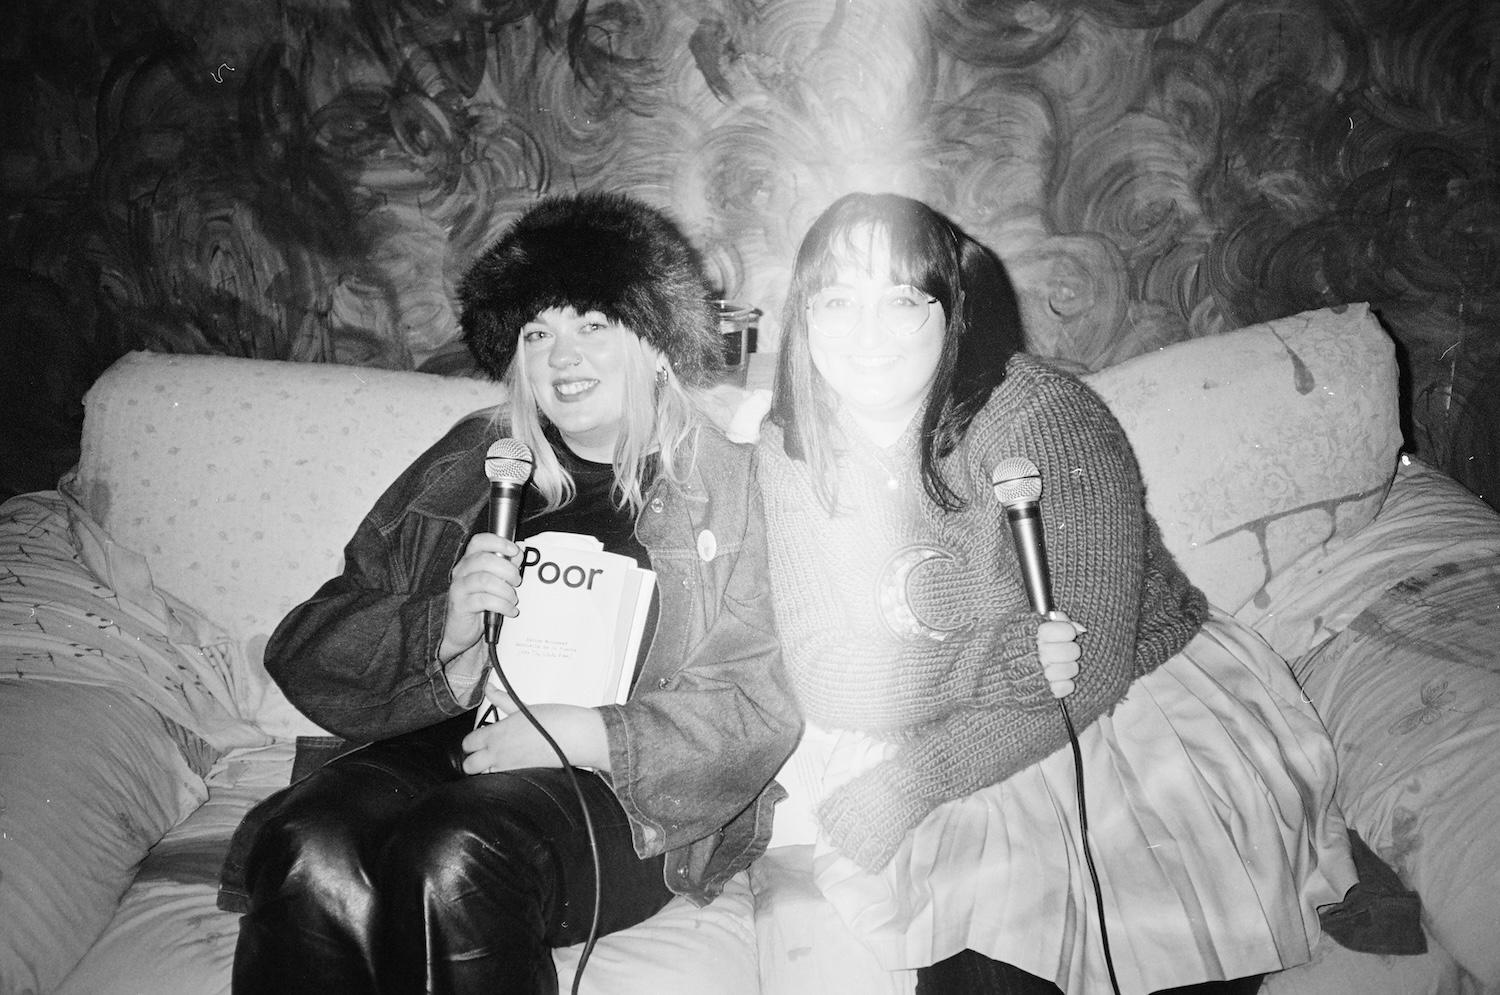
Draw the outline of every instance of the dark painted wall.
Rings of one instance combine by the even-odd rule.
[[[589,186],[633,191],[674,211],[699,243],[725,292],[763,307],[762,346],[771,347],[790,256],[804,227],[832,198],[850,189],[894,189],[933,201],[1002,253],[1019,284],[1036,349],[1095,369],[1167,343],[1327,304],[1369,299],[1404,350],[1410,446],[1497,502],[1500,375],[1500,5],[1482,0],[686,0],[110,0],[12,0],[0,15],[4,316],[0,376],[0,490],[48,487],[75,456],[82,390],[122,350],[139,347],[410,368],[441,354],[456,332],[451,289],[469,259],[539,193]]]

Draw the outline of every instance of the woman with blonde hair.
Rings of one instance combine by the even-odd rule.
[[[332,732],[364,744],[274,796],[252,813],[244,915],[233,973],[236,993],[435,992],[556,992],[551,949],[626,928],[654,915],[675,893],[705,905],[764,849],[780,789],[771,779],[794,745],[800,726],[784,682],[766,580],[764,533],[752,449],[731,444],[697,414],[695,395],[715,382],[721,346],[704,279],[688,242],[664,214],[622,195],[583,194],[545,199],[522,215],[470,268],[460,286],[463,334],[480,370],[510,386],[509,404],[460,423],[409,468],[377,503],[346,548],[344,570],[281,622],[266,650],[266,666],[297,708]],[[475,728],[475,709],[490,666],[484,616],[516,616],[519,540],[542,531],[584,533],[657,572],[655,597],[628,701],[596,707],[535,703],[529,711],[577,770],[578,792],[553,747],[521,713]],[[503,435],[527,443],[535,460],[516,541],[487,531],[486,450]]]

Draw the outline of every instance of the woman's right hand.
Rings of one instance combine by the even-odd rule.
[[[446,663],[476,645],[483,635],[484,613],[488,611],[513,618],[517,613],[517,589],[521,579],[517,563],[522,549],[518,543],[491,533],[477,533],[469,541],[463,554],[451,572],[446,607],[446,620],[438,658]]]
[[[1075,679],[1080,671],[1081,649],[1077,642],[1077,637],[1086,631],[1081,625],[1069,619],[1065,612],[1054,610],[1039,624],[1037,632],[1038,655],[1043,666],[1043,673],[1049,683],[1053,696],[1060,699],[1070,695],[1075,689]]]

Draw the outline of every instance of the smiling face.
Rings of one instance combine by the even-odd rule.
[[[879,318],[881,300],[893,285],[889,240],[878,233],[871,237],[850,240],[863,248],[855,257],[839,260],[833,283],[841,289],[839,296],[847,307],[858,310],[858,318],[844,335],[828,335],[812,323],[808,330],[809,348],[814,367],[838,399],[839,404],[879,445],[893,442],[921,410],[942,356],[947,315],[939,302],[929,304],[926,320],[910,333],[900,334]],[[903,299],[893,302],[898,306],[915,306],[916,302]]]
[[[635,345],[634,333],[594,310],[581,315],[571,307],[545,309],[521,329],[522,370],[539,411],[556,427],[572,451],[580,457],[597,462],[612,461],[625,407],[627,378],[632,374],[626,351]]]

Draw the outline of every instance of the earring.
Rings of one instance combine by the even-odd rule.
[[[657,366],[655,381],[655,386],[658,392],[666,387],[668,376],[666,365]]]

